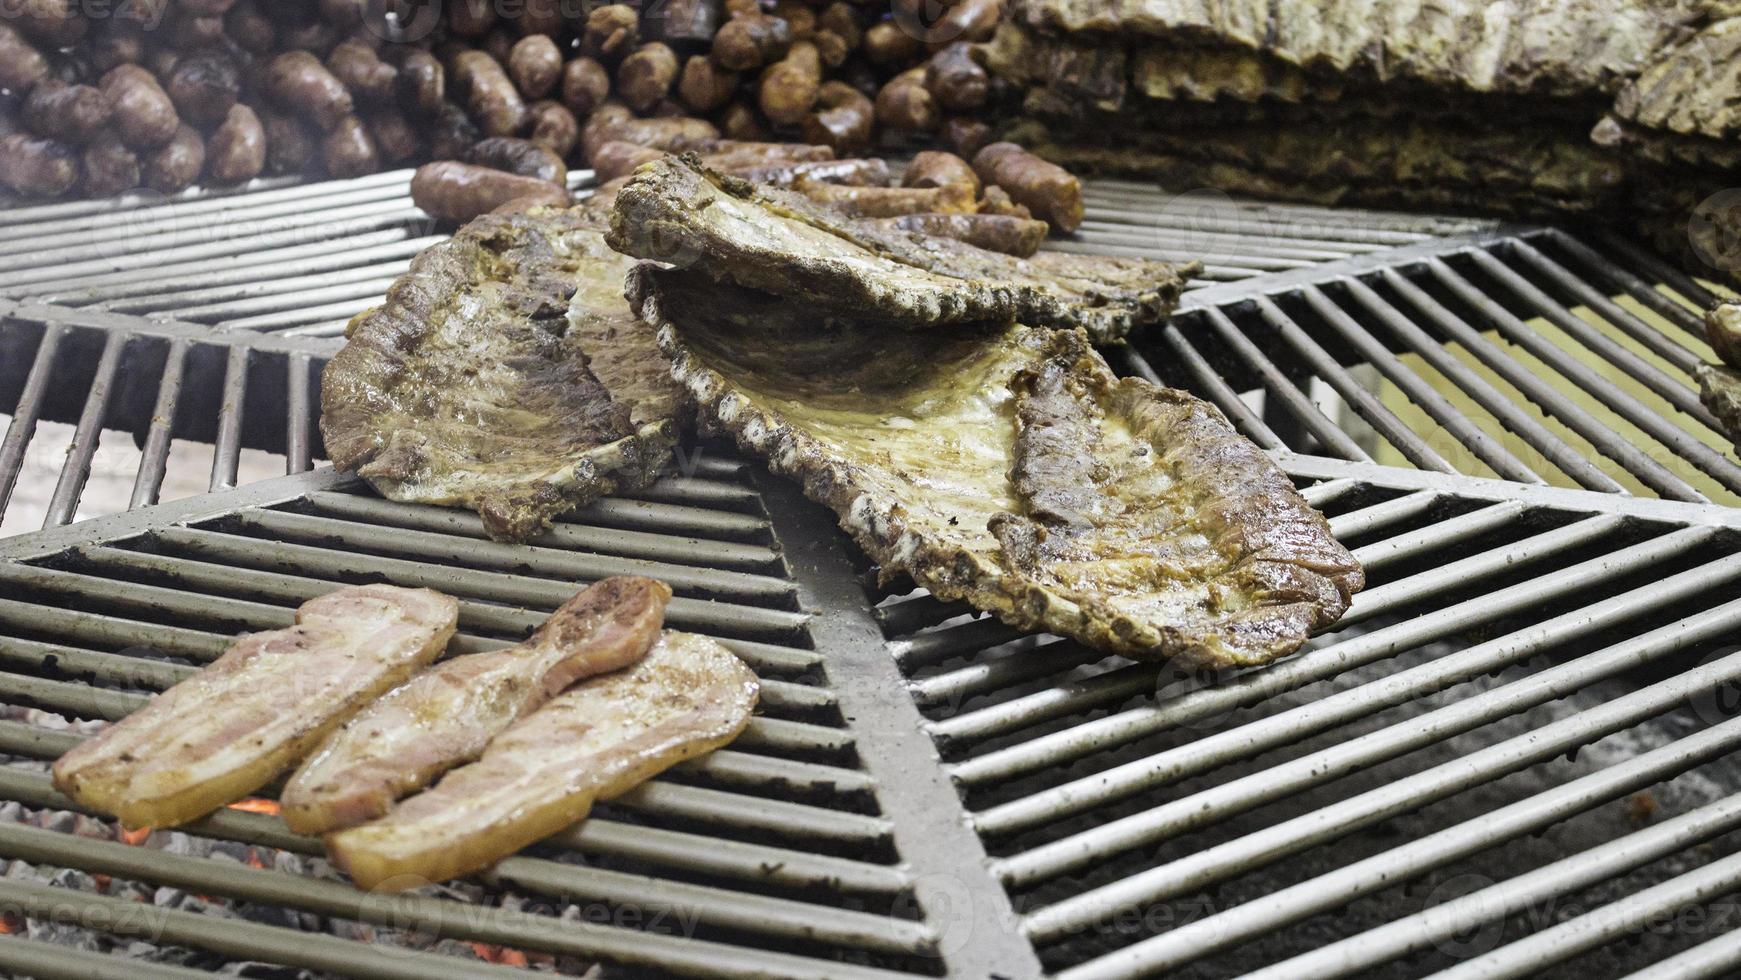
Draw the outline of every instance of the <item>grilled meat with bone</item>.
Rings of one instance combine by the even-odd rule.
[[[434,788],[403,802],[385,818],[328,836],[329,854],[364,889],[412,887],[425,881],[440,881],[479,870],[585,817],[594,802],[619,796],[670,766],[727,744],[747,726],[759,689],[755,675],[719,643],[691,634],[667,630],[643,659],[624,670],[590,679],[552,700],[495,738],[478,761],[449,772]]]
[[[255,792],[301,758],[355,712],[438,656],[455,631],[458,607],[454,599],[430,590],[371,585],[342,589],[302,604],[293,627],[243,636],[212,664],[153,699],[137,712],[62,756],[53,769],[55,786],[81,804],[112,814],[131,827],[168,827],[185,823]]]
[[[1098,342],[1118,341],[1136,326],[1157,322],[1170,312],[1194,266],[1179,268],[1160,262],[1043,253],[1027,259],[986,251],[962,242],[912,233],[840,215],[799,195],[708,172],[690,159],[666,158],[643,166],[620,191],[611,219],[610,244],[625,253],[706,273],[712,278],[778,294],[821,313],[873,318],[914,327],[989,322],[1020,322],[1034,326],[1085,329]]]
[[[420,674],[359,713],[332,735],[293,777],[280,797],[286,824],[298,833],[320,834],[363,823],[386,814],[395,800],[426,785],[444,771],[475,759],[496,735],[581,678],[622,668],[643,656],[659,634],[670,589],[663,583],[640,577],[615,577],[594,584],[564,604],[525,642],[507,649],[453,658]]]
[[[842,321],[818,331],[815,315],[787,299],[644,263],[629,276],[630,295],[708,423],[726,432],[830,508],[887,576],[904,573],[942,599],[964,599],[1018,627],[1054,632],[1112,652],[1215,668],[1261,664],[1296,649],[1312,629],[1335,621],[1364,580],[1358,564],[1270,460],[1207,404],[1185,393],[1114,376],[1083,333],[1000,324],[909,334],[892,344],[886,324]]]
[[[605,245],[587,206],[483,216],[415,258],[409,273],[393,285],[383,306],[358,317],[323,377],[321,430],[335,467],[357,471],[389,499],[474,507],[494,538],[523,540],[536,534],[561,513],[612,492],[646,486],[669,457],[677,402],[644,326],[636,325],[621,297],[621,280],[631,262]],[[589,364],[590,351],[610,351]]]

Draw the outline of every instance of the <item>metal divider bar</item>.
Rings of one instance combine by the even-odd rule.
[[[25,461],[27,449],[40,417],[43,402],[55,368],[60,347],[69,329],[60,323],[48,323],[44,328],[33,358],[31,366],[4,438],[0,443],[0,514],[4,511],[15,489]]]
[[[76,515],[79,499],[90,472],[93,457],[100,441],[111,394],[121,362],[121,356],[130,338],[120,333],[110,333],[106,337],[93,380],[86,397],[65,462],[53,492],[43,526],[57,526],[70,523]]]

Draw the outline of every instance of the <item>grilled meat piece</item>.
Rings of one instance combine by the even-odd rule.
[[[617,797],[669,767],[729,743],[747,726],[760,688],[755,674],[716,641],[690,634],[667,630],[643,659],[624,670],[596,677],[561,695],[496,737],[479,760],[450,772],[433,788],[402,803],[386,818],[327,837],[329,853],[361,888],[394,890],[475,872],[586,817],[594,801]]]
[[[656,383],[662,365],[621,298],[621,280],[631,262],[606,246],[588,207],[545,209],[483,216],[419,255],[379,308],[360,315],[351,325],[348,344],[325,369],[321,428],[334,466],[357,472],[389,499],[474,507],[496,539],[524,540],[540,532],[555,516],[607,494],[650,484],[674,443],[675,387]],[[587,357],[608,339],[609,352],[594,371]]]
[[[1727,366],[1705,364],[1695,369],[1695,376],[1700,385],[1701,403],[1716,417],[1724,432],[1741,452],[1741,371]]]
[[[1732,107],[1741,99],[1741,16],[1718,16],[1699,30],[1654,52],[1642,71],[1623,88],[1615,98],[1609,123],[1595,131],[1597,140],[1630,147],[1658,161],[1730,169],[1741,165],[1741,146],[1736,145],[1737,126]]]
[[[297,833],[320,834],[360,824],[386,814],[395,800],[430,783],[443,772],[479,757],[492,738],[582,677],[621,669],[643,656],[659,634],[670,589],[664,583],[641,577],[614,577],[597,582],[562,605],[527,641],[507,649],[453,658],[418,675],[363,710],[325,741],[295,774],[280,797],[286,824]]]
[[[55,786],[79,803],[113,815],[130,827],[169,827],[185,823],[255,792],[305,755],[352,714],[438,656],[456,630],[458,606],[454,599],[430,590],[371,585],[343,589],[306,602],[298,609],[296,626],[244,636],[208,667],[164,692],[134,714],[62,756],[53,769]]]
[[[691,160],[670,157],[643,167],[619,192],[608,241],[627,254],[690,268],[719,280],[774,293],[824,314],[877,318],[917,326],[1020,322],[1038,327],[1083,328],[1098,342],[1118,341],[1135,327],[1159,321],[1174,307],[1185,279],[1199,269],[1156,262],[1046,253],[1027,259],[986,251],[961,242],[900,231],[840,215],[797,194],[712,173]]]
[[[1214,408],[1186,393],[1114,376],[1083,333],[995,324],[910,334],[891,344],[887,324],[843,321],[818,331],[813,314],[781,298],[644,263],[629,278],[630,296],[708,422],[733,436],[838,514],[842,525],[881,566],[885,578],[904,572],[941,599],[967,601],[1020,628],[1055,632],[1110,652],[1212,668],[1262,664],[1295,650],[1311,629],[1335,621],[1364,581],[1360,567],[1267,456],[1233,429]]]

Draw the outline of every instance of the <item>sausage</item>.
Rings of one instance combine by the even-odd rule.
[[[971,160],[981,149],[992,141],[992,129],[988,123],[971,117],[957,116],[945,119],[938,137],[943,146],[962,158]]]
[[[508,73],[524,98],[536,100],[549,94],[562,76],[563,66],[562,54],[553,39],[545,34],[533,33],[521,38],[511,49],[508,60]]]
[[[1032,212],[1025,206],[1014,202],[1002,188],[995,185],[985,186],[977,211],[982,214],[1006,215],[1029,219],[1033,217]]]
[[[263,84],[266,92],[281,111],[310,120],[322,130],[331,130],[352,113],[354,107],[352,97],[344,84],[327,69],[315,55],[306,50],[294,50],[279,54],[266,65]]]
[[[621,141],[610,141],[600,146],[592,155],[590,163],[596,178],[600,183],[626,176],[642,165],[665,156],[667,151]]]
[[[981,248],[1025,258],[1034,254],[1047,235],[1049,227],[1045,222],[1006,215],[919,213],[872,220],[880,227],[953,239]]]
[[[875,106],[871,100],[847,83],[833,79],[820,87],[817,102],[818,110],[804,119],[803,136],[807,142],[826,145],[842,155],[850,155],[868,149],[874,137],[875,121]]]
[[[984,106],[989,97],[990,85],[988,71],[973,57],[971,45],[964,41],[950,44],[937,51],[926,65],[925,85],[945,112],[969,112]]]
[[[433,114],[445,101],[445,70],[440,60],[428,51],[412,47],[404,53],[399,62],[395,85],[397,100],[406,111],[420,115]]]
[[[560,102],[547,99],[532,104],[527,111],[531,124],[528,139],[533,143],[544,147],[564,160],[579,142],[580,126],[575,114]]]
[[[524,122],[525,106],[518,92],[498,61],[486,52],[473,50],[459,53],[454,58],[451,66],[457,89],[465,100],[468,112],[486,136],[505,136],[515,134]]]
[[[454,36],[469,38],[483,37],[495,24],[497,19],[494,0],[450,0],[448,7],[448,28]]]
[[[688,49],[709,43],[716,34],[720,24],[720,0],[664,0],[660,5],[649,6],[643,25],[643,35],[650,40],[664,42]]]
[[[32,89],[22,105],[21,120],[25,126],[40,136],[51,137],[71,144],[84,145],[104,132],[109,126],[112,113],[109,99],[97,88],[87,85],[71,85],[50,77],[41,81]]]
[[[62,48],[70,46],[82,38],[89,25],[72,0],[24,0],[24,2],[7,4],[6,19],[14,20],[26,34],[53,48]]]
[[[678,61],[675,52],[668,46],[659,42],[651,42],[641,46],[622,60],[618,67],[616,77],[616,91],[619,97],[633,109],[644,112],[659,103],[670,92],[678,72]]]
[[[1081,224],[1084,208],[1079,180],[1063,168],[1030,153],[1015,143],[1001,142],[985,146],[973,159],[974,168],[984,182],[1002,187],[1013,200],[1029,208],[1034,216],[1065,232],[1072,232]]]
[[[383,61],[374,49],[356,40],[347,40],[334,47],[327,57],[325,64],[328,69],[352,94],[357,102],[374,105],[388,104],[396,94],[399,69]]]
[[[182,123],[168,141],[142,158],[142,179],[145,186],[164,194],[171,194],[189,187],[199,179],[205,163],[205,141],[198,131]]]
[[[841,39],[849,52],[856,50],[860,47],[864,39],[865,29],[862,16],[857,7],[846,0],[834,0],[822,10],[817,19],[818,31],[832,34]]]
[[[561,88],[561,100],[578,119],[586,119],[610,97],[611,86],[609,74],[602,64],[594,58],[585,56],[569,61],[563,68]]]
[[[517,15],[511,18],[512,25],[524,36],[545,36],[553,38],[561,32],[564,26],[564,9],[568,0],[524,0]]]
[[[196,126],[210,126],[225,120],[241,94],[240,72],[235,62],[226,56],[212,51],[201,51],[181,57],[168,77],[166,90],[182,119]]]
[[[112,134],[93,140],[81,154],[83,169],[82,191],[88,197],[104,197],[116,195],[139,186],[141,175],[140,162],[137,155]]]
[[[889,81],[878,94],[875,102],[877,121],[884,130],[905,134],[931,133],[941,122],[940,111],[934,98],[924,84],[925,67],[917,67],[901,73]]]
[[[845,39],[828,30],[817,30],[806,40],[817,49],[821,63],[826,67],[832,69],[843,65],[851,53],[851,49]]]
[[[1002,18],[1004,0],[957,0],[946,9],[928,33],[928,38],[934,47],[939,48],[955,42],[981,43],[990,40]]]
[[[318,60],[320,56],[331,49],[338,40],[337,30],[331,25],[317,18],[306,22],[282,24],[278,33],[279,48],[288,51],[306,51]]]
[[[151,149],[160,146],[174,136],[180,121],[173,103],[151,74],[137,65],[121,65],[104,74],[99,87],[108,98],[112,109],[112,120],[121,139],[129,147],[136,150]]]
[[[725,137],[737,140],[756,141],[768,138],[768,133],[756,109],[743,101],[735,101],[718,114],[719,128]]]
[[[562,159],[551,151],[526,140],[509,137],[495,137],[481,140],[471,148],[465,158],[466,162],[551,182],[560,185],[566,185],[568,170]]]
[[[408,162],[420,155],[422,144],[418,130],[399,109],[393,106],[380,106],[364,112],[364,121],[376,147],[381,164],[390,166]]]
[[[462,223],[519,198],[531,198],[542,204],[565,207],[572,202],[566,189],[548,182],[458,161],[440,161],[423,165],[414,173],[410,187],[413,201],[421,209],[439,219]]]
[[[140,62],[146,55],[146,48],[143,37],[132,30],[116,26],[111,22],[87,41],[82,50],[95,77],[121,64]],[[0,67],[0,87],[6,87],[4,75],[15,70],[15,66]],[[0,52],[0,60],[7,56]]]
[[[254,0],[238,0],[225,15],[225,33],[242,48],[254,54],[264,54],[272,51],[276,43],[277,28]]]
[[[890,179],[890,171],[886,161],[876,158],[771,163],[723,168],[734,175],[752,181],[780,186],[791,186],[802,181],[866,187],[885,187]]]
[[[793,188],[812,200],[853,217],[890,217],[929,212],[948,214],[965,214],[975,212],[975,197],[968,188],[958,185],[930,188],[863,187],[839,185],[811,179],[801,179],[792,184]]]
[[[624,56],[639,43],[639,15],[634,7],[620,3],[599,7],[589,12],[581,40],[582,55],[603,61],[614,61]]]
[[[816,13],[807,3],[800,0],[776,0],[771,11],[772,16],[786,21],[789,25],[793,41],[808,39],[816,32]]]
[[[266,134],[262,123],[252,108],[238,103],[230,108],[223,123],[213,132],[206,145],[207,172],[210,180],[216,183],[239,183],[254,178],[263,171],[266,163]]]
[[[185,51],[199,51],[224,39],[224,20],[217,16],[201,16],[193,14],[185,6],[172,9],[170,21],[164,28],[165,34],[176,46]]]
[[[617,140],[669,150],[681,149],[696,141],[718,138],[720,132],[705,120],[687,117],[672,117],[637,119],[621,103],[606,103],[597,110],[585,125],[582,135],[582,150],[590,162],[595,149],[610,141]]]
[[[710,57],[720,68],[729,71],[749,71],[778,60],[786,55],[794,38],[790,26],[785,20],[757,11],[736,15],[720,27],[713,40]]]
[[[316,141],[308,127],[295,117],[266,110],[261,116],[266,143],[266,172],[278,175],[291,175],[305,173],[316,154]]]
[[[60,141],[22,133],[16,133],[0,138],[0,182],[20,195],[35,197],[54,197],[65,193],[77,183],[80,177],[79,160],[70,147]]]
[[[479,140],[481,134],[462,108],[451,102],[444,101],[433,116],[423,126],[431,157],[438,159],[459,159]]]
[[[922,41],[893,21],[883,21],[873,25],[866,30],[863,43],[866,58],[874,65],[887,68],[896,68],[909,65],[923,54],[925,49]]]
[[[341,120],[322,139],[321,156],[326,172],[334,178],[350,178],[375,173],[379,168],[379,151],[368,128],[359,116],[351,115]]]
[[[795,126],[800,124],[816,103],[821,83],[822,67],[817,48],[807,40],[794,43],[785,57],[765,70],[760,81],[758,103],[764,116],[776,126]]]
[[[680,149],[695,152],[711,159],[731,158],[735,162],[766,163],[788,163],[829,161],[835,158],[835,152],[825,145],[790,142],[756,141],[718,138],[693,140],[684,144]]]
[[[976,197],[979,193],[982,185],[979,177],[972,166],[965,160],[953,154],[939,151],[922,151],[916,154],[903,175],[901,183],[903,187],[939,187],[955,184],[967,186]]]
[[[740,77],[737,73],[719,67],[707,55],[691,55],[685,63],[677,85],[678,95],[683,105],[693,112],[702,113],[710,112],[723,106],[730,101],[740,82]]]

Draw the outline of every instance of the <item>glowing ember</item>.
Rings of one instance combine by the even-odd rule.
[[[142,845],[152,832],[152,828],[147,827],[134,829],[122,827],[117,829],[119,838],[124,843],[135,846]]]
[[[281,811],[280,804],[272,800],[261,798],[248,798],[229,805],[228,808],[246,812],[270,815],[278,815]]]
[[[476,954],[486,962],[517,967],[523,967],[528,965],[528,958],[525,953],[514,949],[478,942],[472,942],[471,947]]]

